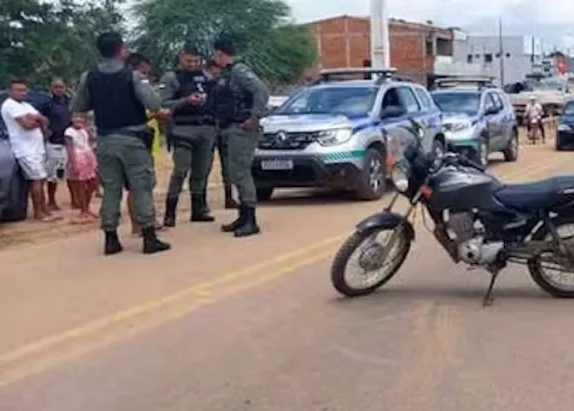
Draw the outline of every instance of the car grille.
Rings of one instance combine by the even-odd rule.
[[[262,150],[300,150],[304,149],[312,143],[317,140],[319,133],[317,132],[293,132],[289,133],[265,133],[262,140],[258,141],[258,148]]]

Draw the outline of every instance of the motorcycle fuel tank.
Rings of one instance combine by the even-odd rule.
[[[502,187],[502,183],[493,176],[484,172],[472,168],[462,167],[445,167],[440,170],[430,179],[429,184],[433,191],[429,201],[433,208],[442,210],[449,209],[456,211],[465,211],[473,209],[492,210],[500,208],[501,204],[494,198],[493,193],[497,190]]]

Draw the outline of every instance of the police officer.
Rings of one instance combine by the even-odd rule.
[[[190,45],[186,45],[180,54],[178,68],[165,74],[160,81],[160,92],[164,106],[173,111],[173,123],[169,138],[169,143],[173,148],[173,169],[169,184],[164,221],[164,226],[173,227],[176,223],[176,211],[179,196],[188,173],[190,173],[189,180],[192,210],[190,221],[195,222],[212,222],[216,219],[209,214],[206,202],[206,194],[207,180],[213,159],[213,149],[215,138],[215,122],[212,109],[208,103],[208,97],[213,83],[203,70],[201,57],[196,49]]]
[[[161,108],[161,101],[147,80],[124,64],[126,53],[121,35],[114,32],[106,32],[97,37],[97,48],[103,60],[94,68],[82,75],[76,94],[71,103],[71,110],[75,113],[85,113],[93,110],[97,132],[98,162],[104,192],[101,209],[101,225],[105,235],[105,243],[104,254],[109,255],[120,253],[123,249],[118,237],[117,228],[119,223],[120,207],[124,187],[128,186],[133,194],[137,219],[143,235],[143,253],[150,254],[170,250],[170,245],[158,239],[155,230],[155,213],[152,190],[153,178],[153,165],[149,147],[151,143],[151,135],[147,125],[146,108],[158,117],[166,117],[170,112]]]
[[[229,174],[231,183],[237,187],[240,202],[238,218],[230,224],[221,226],[224,232],[233,232],[236,237],[249,236],[260,232],[255,213],[257,200],[256,190],[251,171],[251,167],[257,142],[261,137],[261,130],[258,122],[267,112],[267,105],[269,94],[267,87],[245,64],[234,61],[235,50],[230,38],[219,38],[214,45],[214,60],[223,69],[215,87],[214,112],[223,137],[228,142],[228,160]]]
[[[218,154],[220,160],[221,176],[224,186],[224,193],[225,209],[235,209],[239,206],[234,199],[232,193],[232,186],[229,178],[228,163],[228,145],[226,139],[224,139],[222,134],[218,128],[216,132],[215,148],[217,148]],[[212,58],[207,65],[207,69],[213,80],[217,81],[221,74],[221,69]]]

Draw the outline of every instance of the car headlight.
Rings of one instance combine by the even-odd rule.
[[[462,131],[468,129],[472,127],[472,123],[469,121],[455,121],[457,122],[448,123],[444,124],[444,127],[445,131],[450,132],[457,132]]]
[[[571,131],[572,129],[569,125],[565,124],[559,124],[557,128],[558,131]]]
[[[409,186],[409,182],[408,173],[405,167],[401,163],[396,163],[391,170],[391,179],[394,185],[399,192],[403,193],[407,191]]]
[[[352,136],[352,129],[348,128],[343,128],[341,129],[326,130],[319,133],[318,140],[319,143],[324,146],[331,146],[335,145],[342,144],[350,140]]]

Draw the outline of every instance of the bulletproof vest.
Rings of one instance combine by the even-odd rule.
[[[209,95],[214,83],[206,76],[202,70],[187,71],[181,70],[176,70],[175,73],[179,84],[179,88],[174,96],[176,99],[188,97],[194,93],[198,93],[202,95],[206,98],[206,103],[210,102]],[[196,105],[187,104],[173,111],[173,120],[176,125],[202,125],[213,124],[213,114],[209,104]]]
[[[253,105],[253,97],[251,93],[244,89],[238,84],[231,84],[231,75],[233,67],[235,63],[222,71],[221,75],[217,81],[214,92],[215,96],[214,101],[214,114],[216,118],[221,124],[226,125],[233,123],[243,122],[250,117],[250,111]]]
[[[132,126],[144,125],[147,121],[146,111],[144,106],[138,99],[135,93],[133,78],[133,72],[127,68],[111,73],[105,73],[96,68],[89,72],[86,85],[90,96],[91,103],[91,107],[94,111],[94,119],[97,130],[114,130]]]

